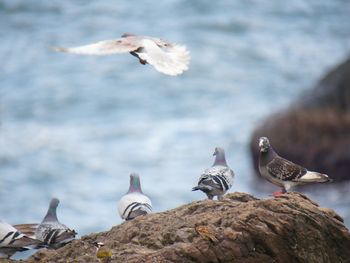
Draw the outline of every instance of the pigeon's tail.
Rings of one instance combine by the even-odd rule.
[[[138,203],[129,213],[125,220],[131,220],[137,217],[142,215],[146,215],[150,213],[151,213],[152,208],[151,207],[149,204],[146,204]]]
[[[200,190],[204,192],[207,192],[212,190],[212,187],[205,185],[199,185],[197,186],[192,188],[192,191],[195,191]]]
[[[331,182],[334,180],[330,178],[329,179],[328,175],[319,173],[317,172],[308,171],[306,174],[301,177],[300,177],[298,181],[307,183],[315,182],[322,183],[327,182]]]
[[[194,191],[200,190],[200,187],[198,186],[194,187],[193,186],[192,191]]]
[[[134,211],[124,220],[131,220],[139,216],[143,215],[147,215],[148,213],[147,211],[140,209]]]

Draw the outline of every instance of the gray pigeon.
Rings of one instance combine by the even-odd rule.
[[[165,74],[174,76],[181,74],[188,69],[188,66],[190,59],[189,53],[185,46],[168,42],[161,39],[147,36],[139,36],[128,33],[124,33],[121,38],[111,40],[107,40],[87,45],[69,48],[56,47],[54,50],[64,52],[85,55],[108,55],[120,53],[129,53],[138,58],[140,63],[144,65],[149,64],[155,67],[156,70]]]
[[[40,224],[35,231],[35,238],[43,242],[50,248],[58,248],[72,241],[77,233],[58,221],[57,214],[56,216],[56,211],[59,201],[57,198],[53,198],[50,203],[49,208],[46,215],[43,220]]]
[[[143,193],[141,189],[140,179],[137,173],[132,173],[130,176],[130,184],[128,192],[121,198],[118,204],[118,212],[122,219],[129,220],[133,219],[138,216],[147,214],[152,212],[152,204],[150,199],[145,195]]]
[[[41,246],[42,242],[31,238],[22,233],[15,228],[11,225],[5,222],[0,221],[0,258],[9,258],[15,253],[19,251],[24,251],[33,248],[38,248]]]
[[[285,193],[292,187],[305,184],[318,182],[319,183],[327,182],[332,181],[327,175],[316,172],[309,171],[305,168],[281,157],[275,152],[269,142],[268,138],[262,136],[259,140],[260,155],[259,158],[259,170],[261,175],[270,182],[282,188],[282,192],[275,192],[273,196],[277,196],[283,193]]]
[[[234,173],[227,164],[226,162],[224,149],[220,148],[221,147],[216,147],[213,155],[216,156],[213,166],[205,170],[203,174],[199,178],[198,186],[192,188],[192,191],[201,190],[206,194],[208,198],[212,200],[214,196],[217,196],[218,200],[222,200],[224,194],[232,187],[234,177]]]

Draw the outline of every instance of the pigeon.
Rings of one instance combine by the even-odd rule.
[[[5,222],[0,221],[0,258],[9,258],[15,253],[19,251],[23,251],[34,248],[39,248],[43,244],[39,240],[33,239],[20,232],[20,231],[13,226]]]
[[[281,157],[275,152],[269,142],[268,138],[262,136],[259,140],[260,155],[259,156],[259,170],[261,175],[270,182],[282,188],[282,192],[275,192],[273,195],[276,197],[288,191],[292,187],[305,184],[319,182],[317,183],[329,182],[333,180],[326,175],[317,172],[309,171],[305,168]]]
[[[59,222],[56,214],[56,210],[59,203],[59,201],[57,198],[53,198],[51,201],[46,215],[35,231],[35,238],[43,242],[50,248],[57,248],[61,247],[70,242],[74,239],[77,233],[73,230],[70,229],[65,225]]]
[[[152,212],[152,207],[151,200],[147,196],[142,193],[139,175],[133,172],[130,176],[130,184],[128,192],[121,198],[118,204],[118,212],[122,219],[129,220],[133,219],[139,216],[148,214]]]
[[[83,55],[109,55],[119,53],[126,53],[128,52],[132,55],[138,58],[140,63],[144,65],[149,64],[155,67],[155,69],[162,73],[173,76],[181,74],[188,69],[190,58],[189,52],[184,45],[171,43],[161,39],[147,36],[140,36],[129,33],[124,33],[120,38],[102,41],[91,44],[70,48],[56,47],[52,48],[56,51],[65,52]]]
[[[212,200],[217,195],[218,200],[222,200],[224,194],[232,187],[234,177],[234,173],[227,164],[226,162],[224,149],[220,148],[221,147],[216,147],[213,155],[216,156],[214,163],[210,168],[206,169],[200,177],[197,186],[192,188],[192,191],[201,190],[207,195],[208,199]]]

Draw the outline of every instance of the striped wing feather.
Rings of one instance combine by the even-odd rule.
[[[69,229],[68,227],[63,224],[56,222],[52,223],[50,222],[48,223],[44,223],[40,224],[35,233],[37,238],[38,239],[51,247],[57,248],[61,246],[74,240],[75,236],[77,233],[73,230]]]
[[[118,212],[122,219],[127,219],[125,220],[131,219],[137,216],[138,215],[150,213],[152,212],[152,204],[150,199],[146,196],[140,193],[130,193],[125,195],[124,195],[119,202],[118,207]]]
[[[208,185],[212,187],[223,191],[227,191],[232,185],[233,172],[229,167],[219,166],[213,166],[213,167],[206,169],[202,175],[199,180],[198,185]]]
[[[0,247],[17,248],[21,249],[25,249],[39,245],[39,241],[26,236],[11,225],[4,222],[0,222]]]

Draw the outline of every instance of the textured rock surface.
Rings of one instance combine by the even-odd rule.
[[[224,201],[198,201],[166,212],[147,215],[114,227],[110,231],[84,236],[81,240],[77,240],[56,251],[43,249],[27,260],[29,262],[98,262],[95,248],[91,243],[95,241],[102,241],[112,252],[111,262],[240,262],[318,262],[347,262],[350,258],[350,234],[343,224],[342,219],[331,209],[319,207],[305,196],[297,193],[289,193],[275,199],[271,198],[259,200],[247,194],[239,193],[225,195]]]
[[[253,158],[254,166],[258,174],[257,166],[258,158],[258,138],[262,136],[267,136],[275,149],[280,155],[309,169],[325,173],[337,181],[346,180],[350,180],[350,81],[350,59],[349,59],[331,71],[311,90],[305,94],[288,108],[284,112],[270,116],[258,127],[254,131],[251,138],[250,147]]]

